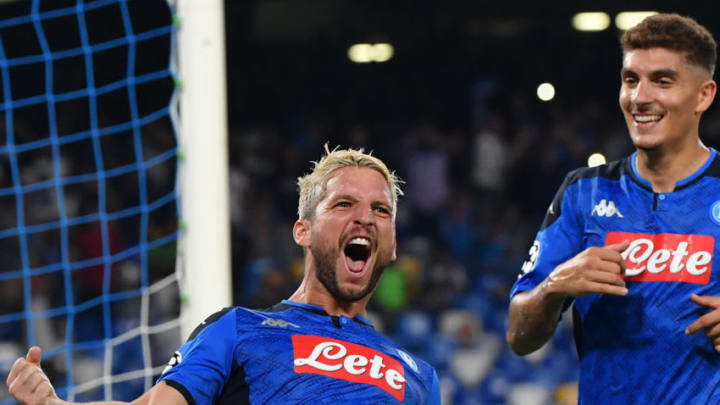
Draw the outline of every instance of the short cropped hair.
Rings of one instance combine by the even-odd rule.
[[[717,45],[713,37],[707,29],[692,18],[674,14],[658,14],[648,17],[622,35],[621,44],[624,52],[636,49],[646,49],[657,47],[679,52],[685,53],[688,62],[705,69],[713,76],[717,58]]]
[[[375,170],[383,175],[391,191],[392,197],[392,214],[394,220],[397,209],[398,197],[404,194],[400,187],[403,182],[394,172],[389,170],[384,162],[361,149],[340,149],[336,148],[331,151],[325,143],[325,155],[318,162],[312,162],[314,166],[312,172],[298,178],[299,195],[298,212],[299,219],[312,219],[318,204],[324,198],[327,182],[334,171],[346,167],[365,167]]]

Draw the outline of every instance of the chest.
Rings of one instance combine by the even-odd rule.
[[[365,325],[346,324],[340,328],[330,325],[276,319],[267,322],[242,335],[242,340],[237,359],[244,371],[252,403],[317,403],[319,397],[330,403],[420,403],[425,393],[423,376],[415,361],[407,353],[392,345]]]
[[[603,246],[630,240],[630,247],[622,254],[627,268],[624,278],[630,291],[627,297],[589,296],[578,300],[578,309],[583,313],[598,311],[599,303],[610,304],[615,303],[615,310],[648,314],[658,313],[657,318],[674,322],[694,319],[698,316],[697,307],[689,299],[690,294],[720,295],[720,182],[704,182],[666,194],[654,193],[629,181],[595,185],[586,188],[578,196],[578,217],[583,229],[583,249],[590,246]],[[635,325],[645,325],[641,321],[630,316],[626,316]]]

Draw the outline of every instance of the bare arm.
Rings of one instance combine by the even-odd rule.
[[[11,395],[23,405],[75,405],[75,403],[64,401],[57,396],[51,383],[40,367],[41,351],[39,347],[32,347],[25,358],[19,358],[14,364],[6,381]],[[135,405],[189,405],[181,393],[164,382],[161,382],[130,404]],[[126,402],[104,401],[91,403],[87,405],[112,405],[129,404]]]
[[[620,253],[628,247],[629,241],[603,247],[590,247],[569,260],[557,266],[545,280],[533,289],[516,295],[511,301],[509,311],[509,325],[506,338],[511,348],[516,354],[523,355],[530,353],[540,348],[552,337],[561,314],[563,303],[567,297],[576,297],[596,293],[619,295],[627,295],[628,291],[622,278],[626,266]]]
[[[547,290],[547,280],[531,290],[519,293],[512,299],[509,309],[509,325],[506,338],[513,352],[520,355],[526,355],[542,347],[553,335],[560,317],[565,296],[561,294],[549,294]]]

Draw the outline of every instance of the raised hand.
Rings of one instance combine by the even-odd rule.
[[[6,381],[10,394],[22,404],[27,405],[49,405],[53,399],[57,399],[54,389],[48,378],[40,367],[42,352],[39,347],[34,346],[29,349],[25,358],[18,358],[11,369]]]

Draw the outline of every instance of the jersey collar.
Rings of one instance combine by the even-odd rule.
[[[711,154],[703,165],[695,172],[686,178],[677,182],[675,186],[675,190],[686,187],[699,179],[706,171],[710,166],[717,155],[717,151],[713,147],[709,147]],[[637,152],[635,152],[631,155],[630,160],[631,168],[633,176],[639,183],[652,191],[651,183],[640,175],[637,168]]]
[[[287,300],[282,300],[281,303],[286,305],[295,307],[310,311],[322,315],[331,316],[321,306],[303,303],[296,302]],[[372,326],[371,322],[366,318],[360,314],[358,314],[353,318],[353,320],[361,323],[367,326],[373,327]]]

